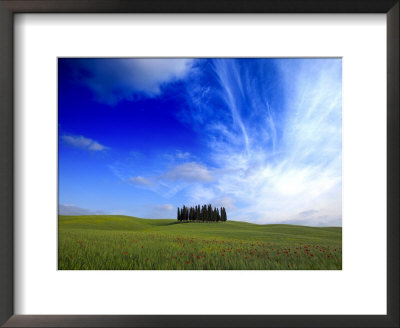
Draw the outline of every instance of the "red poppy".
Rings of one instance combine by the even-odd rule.
[[[187,264],[190,264],[190,261],[186,261]]]
[[[149,258],[146,258],[146,261],[149,261]]]
[[[128,255],[128,252],[126,251],[123,253],[126,255]]]

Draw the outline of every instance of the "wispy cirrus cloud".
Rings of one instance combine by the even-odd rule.
[[[197,186],[189,190],[191,199],[196,202],[211,201],[220,197],[227,197],[240,206],[230,212],[232,218],[260,223],[298,222],[302,224],[319,225],[341,225],[341,64],[341,60],[280,60],[275,69],[280,78],[281,89],[263,83],[263,79],[254,81],[250,72],[234,60],[221,60],[213,61],[216,80],[220,87],[211,92],[189,91],[192,99],[191,119],[198,125],[199,131],[207,131],[208,144],[211,151],[210,155],[218,169],[214,171],[215,183],[205,186]],[[281,108],[275,108],[273,99],[276,94],[284,97],[284,101],[276,102]],[[216,107],[218,103],[218,114],[212,116],[212,111],[208,107]],[[261,75],[263,67],[258,67]],[[308,215],[299,216],[298,212]]]
[[[67,135],[61,135],[61,140],[65,143],[72,146],[83,149],[96,152],[97,151],[103,151],[109,149],[109,147],[107,147],[94,140],[91,139],[83,136]]]

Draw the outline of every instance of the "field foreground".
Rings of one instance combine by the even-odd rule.
[[[58,252],[58,269],[63,270],[181,270],[185,269],[198,270],[342,270],[342,227],[310,227],[290,225],[259,225],[234,221],[219,223],[179,223],[175,220],[142,219],[126,216],[93,215],[89,216],[65,216],[59,215]]]

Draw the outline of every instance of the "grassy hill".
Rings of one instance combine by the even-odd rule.
[[[342,229],[338,227],[312,227],[289,225],[258,225],[244,222],[232,221],[217,223],[179,223],[175,220],[161,219],[144,219],[126,216],[106,215],[78,216],[63,216],[59,215],[59,269],[122,269],[231,269],[341,269],[341,243]]]

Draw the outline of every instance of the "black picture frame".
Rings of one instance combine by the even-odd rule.
[[[196,0],[59,0],[0,0],[0,187],[0,323],[5,327],[193,327],[205,326],[210,327],[372,327],[399,327],[399,179],[399,120],[399,0]],[[387,17],[387,315],[252,315],[248,316],[202,315],[116,315],[15,315],[13,289],[14,281],[13,258],[14,182],[13,69],[13,18],[15,13],[385,13]]]

